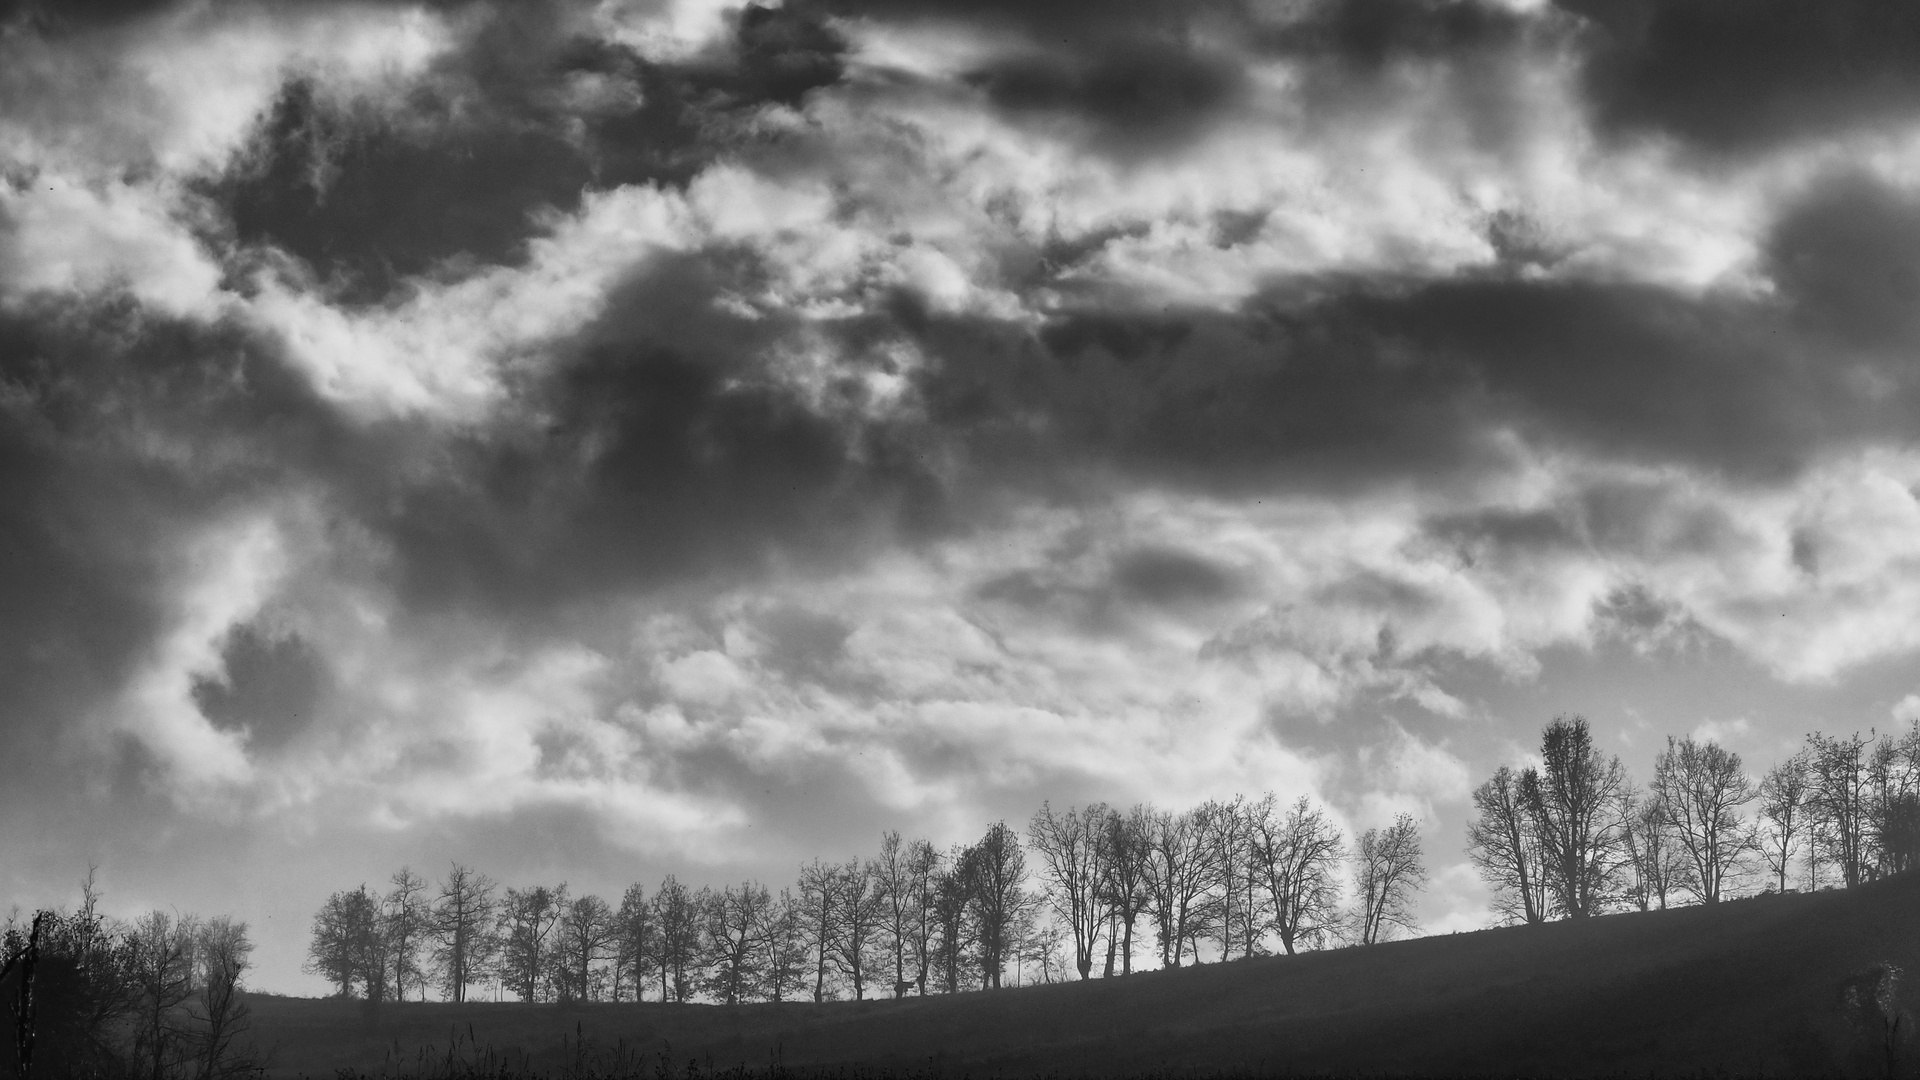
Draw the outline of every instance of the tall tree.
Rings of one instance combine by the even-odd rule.
[[[1896,737],[1890,734],[1875,744],[1868,768],[1870,786],[1868,839],[1874,851],[1874,870],[1876,874],[1896,873],[1920,866],[1920,721]]]
[[[1213,876],[1204,824],[1199,814],[1191,810],[1183,813],[1155,812],[1152,817],[1146,875],[1163,967],[1180,967],[1187,944],[1196,937],[1203,922],[1202,903]]]
[[[497,919],[497,905],[494,895],[495,884],[490,878],[455,862],[441,884],[431,910],[429,930],[434,940],[434,964],[442,994],[452,1002],[466,1001],[467,987],[480,979],[496,949],[494,929]]]
[[[727,1005],[736,1004],[752,994],[761,979],[762,939],[766,932],[772,901],[768,888],[756,882],[749,881],[708,895],[704,913],[712,967],[708,991]]]
[[[167,1080],[185,1061],[189,1053],[188,1034],[179,1011],[193,995],[196,921],[189,917],[174,918],[157,910],[137,919],[126,936],[129,944],[127,971],[135,1005],[132,1028],[134,1056],[152,1080]]]
[[[643,999],[645,986],[656,960],[657,932],[654,908],[647,898],[643,886],[637,883],[627,886],[614,918],[616,941],[614,952],[616,970],[613,981],[613,999],[619,1001],[623,973],[631,977],[635,1002]]]
[[[508,889],[499,913],[499,935],[501,942],[501,978],[523,1002],[542,1000],[553,986],[553,932],[568,904],[568,887],[564,883],[557,887],[536,886],[528,889]]]
[[[1522,796],[1520,777],[1505,765],[1473,793],[1475,816],[1468,824],[1469,858],[1493,891],[1494,907],[1510,921],[1540,923],[1547,917],[1547,895],[1541,863],[1541,845]]]
[[[777,898],[773,899],[757,942],[757,970],[763,995],[778,1003],[805,993],[808,980],[809,943],[806,931],[807,907],[790,889],[783,889]]]
[[[336,892],[329,897],[315,917],[305,970],[322,976],[339,986],[339,996],[352,996],[356,989],[369,1001],[377,1002],[383,998],[386,986],[386,951],[378,902],[363,884],[356,890]]]
[[[1270,795],[1257,804],[1252,818],[1255,872],[1271,906],[1272,925],[1288,955],[1295,955],[1299,946],[1318,947],[1338,922],[1340,897],[1339,876],[1346,852],[1341,830],[1303,795],[1281,815]]]
[[[973,908],[970,877],[972,849],[966,846],[956,846],[947,858],[945,866],[935,872],[932,883],[933,920],[937,929],[934,945],[934,971],[943,993],[957,993],[966,979],[969,959],[976,954],[970,914]]]
[[[1740,817],[1739,809],[1757,795],[1737,756],[1711,741],[1699,742],[1690,737],[1678,740],[1670,736],[1664,753],[1656,761],[1652,788],[1678,843],[1691,864],[1693,889],[1705,904],[1718,903],[1723,897],[1726,876],[1756,844],[1752,827]]]
[[[430,927],[431,912],[427,895],[428,883],[405,866],[389,879],[392,887],[384,899],[382,917],[395,1000],[405,1001],[408,986],[418,987],[424,1000],[426,975],[419,958]]]
[[[1003,822],[996,822],[978,842],[968,849],[963,869],[972,906],[976,943],[984,988],[999,988],[1002,984],[1002,971],[1017,945],[1016,930],[1033,902],[1025,886],[1027,876],[1025,858],[1018,835]]]
[[[942,854],[926,839],[912,841],[909,851],[909,884],[911,898],[909,922],[911,950],[914,966],[913,980],[920,996],[925,996],[934,957],[932,945],[938,932],[935,891],[936,877],[942,864]]]
[[[1606,759],[1594,746],[1585,718],[1556,718],[1542,733],[1543,772],[1530,768],[1521,774],[1521,797],[1534,821],[1545,857],[1543,863],[1549,894],[1560,914],[1579,920],[1602,911],[1624,861],[1625,802],[1628,786],[1625,770],[1617,758]]]
[[[1412,908],[1413,895],[1425,884],[1426,879],[1417,824],[1411,816],[1403,813],[1386,830],[1370,829],[1360,836],[1355,865],[1359,938],[1362,945],[1379,942],[1396,927],[1411,931],[1416,928]]]
[[[708,889],[695,893],[669,874],[655,893],[654,904],[659,946],[657,958],[660,969],[662,999],[684,1004],[693,991],[692,977],[702,958],[704,911],[708,903]]]
[[[837,866],[822,863],[817,859],[802,867],[799,883],[805,913],[804,918],[813,958],[813,1000],[817,1003],[824,1001],[828,964],[839,936],[840,910],[838,899]]]
[[[855,857],[837,869],[834,874],[835,906],[838,913],[838,931],[833,956],[837,968],[854,991],[856,1000],[862,999],[875,962],[874,952],[882,922],[883,899],[876,885],[874,865]]]
[[[873,863],[876,888],[883,906],[882,938],[893,963],[895,997],[900,996],[901,989],[909,984],[907,969],[912,937],[911,923],[915,904],[911,845],[905,843],[898,831],[890,830],[883,833],[880,853]]]
[[[1028,843],[1039,853],[1047,887],[1043,896],[1072,936],[1073,962],[1082,980],[1090,979],[1094,953],[1107,913],[1101,901],[1100,886],[1107,876],[1108,847],[1103,826],[1111,810],[1102,802],[1081,809],[1070,807],[1063,813],[1055,813],[1047,801],[1029,822]]]
[[[557,928],[554,952],[554,982],[562,1001],[590,1001],[594,999],[594,963],[610,958],[618,938],[612,910],[603,898],[591,894],[578,897],[566,905]]]
[[[196,1080],[225,1080],[229,1077],[258,1075],[261,1063],[253,1051],[236,1045],[236,1040],[251,1028],[251,1012],[241,991],[241,981],[249,965],[253,947],[246,924],[222,915],[199,924],[197,937],[201,972],[199,998],[191,1014],[195,1022]]]
[[[1230,801],[1209,800],[1201,809],[1205,840],[1209,850],[1208,860],[1214,874],[1213,887],[1217,889],[1217,931],[1223,960],[1230,958],[1235,946],[1235,926],[1240,926],[1239,942],[1244,956],[1252,956],[1259,936],[1253,899],[1254,872],[1252,807],[1243,795],[1236,794]]]
[[[1151,857],[1151,812],[1145,805],[1135,805],[1126,814],[1110,808],[1100,824],[1107,853],[1100,889],[1101,900],[1119,930],[1118,950],[1122,974],[1130,974],[1136,923],[1149,906],[1148,861]],[[1110,933],[1106,975],[1112,976],[1114,939]]]
[[[1776,765],[1766,773],[1759,786],[1759,814],[1762,824],[1762,850],[1769,869],[1777,878],[1777,891],[1786,891],[1787,874],[1797,850],[1806,844],[1811,780],[1807,752],[1802,750]]]
[[[1812,783],[1810,804],[1816,824],[1814,834],[1826,860],[1839,866],[1845,886],[1859,885],[1868,864],[1869,800],[1869,775],[1865,752],[1870,742],[1856,733],[1848,737],[1828,736],[1816,732],[1808,735],[1807,746]]]
[[[1685,857],[1676,840],[1668,811],[1658,793],[1649,793],[1644,799],[1629,799],[1624,836],[1629,868],[1631,872],[1630,898],[1640,911],[1648,910],[1656,904],[1662,911],[1666,908],[1669,895],[1678,889],[1691,887],[1693,878]]]

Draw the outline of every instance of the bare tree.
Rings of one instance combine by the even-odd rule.
[[[1845,885],[1851,887],[1861,882],[1868,864],[1867,851],[1869,823],[1869,777],[1865,751],[1870,742],[1856,733],[1846,737],[1829,737],[1816,732],[1808,736],[1807,747],[1812,780],[1810,806],[1814,812],[1814,837],[1826,860],[1839,865]]]
[[[669,874],[655,893],[654,906],[659,945],[657,957],[661,977],[662,1000],[684,1003],[693,991],[692,975],[700,962],[702,950],[703,913],[708,903],[708,889],[695,894]]]
[[[1743,771],[1739,757],[1710,741],[1700,743],[1690,737],[1678,740],[1669,737],[1666,751],[1656,760],[1652,788],[1679,845],[1692,865],[1692,888],[1704,903],[1718,903],[1723,897],[1726,876],[1756,844],[1751,825],[1740,817],[1738,808],[1755,799],[1754,785]]]
[[[1785,893],[1788,870],[1796,853],[1807,841],[1809,806],[1811,779],[1807,752],[1802,750],[1768,770],[1759,787],[1759,813],[1762,823],[1762,851],[1770,871],[1777,876],[1777,890]]]
[[[1104,878],[1100,885],[1102,902],[1118,925],[1121,974],[1130,974],[1136,922],[1149,906],[1148,861],[1151,857],[1150,833],[1152,821],[1149,809],[1143,805],[1136,805],[1124,814],[1110,809],[1101,823],[1107,854]],[[1112,977],[1114,937],[1110,932],[1108,960],[1105,975]]]
[[[501,942],[501,977],[522,1001],[540,1001],[552,984],[552,934],[568,904],[567,887],[564,883],[555,888],[539,886],[528,889],[508,889],[499,914],[499,934]]]
[[[775,1002],[781,1002],[805,992],[808,974],[809,945],[806,930],[807,906],[788,889],[784,889],[769,907],[757,944],[758,952],[757,967],[763,994]]]
[[[1108,849],[1102,827],[1110,811],[1104,803],[1094,803],[1083,810],[1070,807],[1063,813],[1055,813],[1045,801],[1029,824],[1028,843],[1040,854],[1047,885],[1044,896],[1071,934],[1074,964],[1082,980],[1090,978],[1094,953],[1105,917],[1105,910],[1100,901],[1100,885],[1107,875]]]
[[[942,864],[942,854],[926,839],[912,841],[909,851],[909,887],[911,900],[909,922],[911,949],[915,970],[913,981],[920,996],[925,996],[927,983],[934,959],[932,944],[938,932],[935,889],[936,876]]]
[[[1271,923],[1288,955],[1295,955],[1299,946],[1317,947],[1338,922],[1340,894],[1339,873],[1345,857],[1345,846],[1339,828],[1305,797],[1300,797],[1281,815],[1270,795],[1254,806],[1253,828],[1255,872],[1271,906]]]
[[[241,980],[249,965],[253,947],[245,924],[223,916],[202,923],[197,931],[202,982],[197,1002],[191,1013],[197,1025],[197,1080],[225,1080],[230,1077],[258,1074],[262,1063],[250,1047],[237,1046],[235,1042],[251,1028],[250,1010],[241,992]]]
[[[1418,827],[1412,816],[1402,813],[1386,830],[1369,829],[1359,837],[1355,870],[1358,907],[1356,911],[1360,944],[1366,945],[1379,942],[1396,927],[1411,931],[1416,929],[1412,908],[1413,895],[1426,883],[1426,872],[1422,860]]]
[[[1692,887],[1691,871],[1675,837],[1669,813],[1656,792],[1642,799],[1629,799],[1624,837],[1629,869],[1632,875],[1629,892],[1632,900],[1641,911],[1649,910],[1656,902],[1661,911],[1666,908],[1669,895],[1677,889]]]
[[[602,898],[589,894],[577,898],[566,905],[557,928],[554,952],[554,982],[562,1001],[591,1001],[594,997],[593,964],[610,957],[618,938],[612,910]]]
[[[404,1002],[408,985],[419,987],[423,1000],[425,991],[425,973],[420,962],[420,955],[429,930],[431,913],[427,897],[427,882],[404,866],[389,879],[393,887],[384,899],[382,917],[395,999]]]
[[[1237,922],[1243,927],[1240,939],[1244,955],[1252,956],[1257,938],[1252,892],[1253,837],[1252,810],[1244,796],[1236,794],[1230,802],[1210,800],[1199,809],[1199,816],[1204,825],[1209,864],[1214,874],[1212,885],[1220,890],[1214,908],[1217,913],[1216,926],[1223,961],[1231,957],[1235,945],[1234,928]]]
[[[1004,964],[1012,957],[1017,944],[1015,931],[1034,902],[1025,887],[1026,866],[1018,835],[1003,822],[994,823],[980,841],[968,848],[961,867],[972,907],[976,943],[984,988],[1000,988]]]
[[[128,975],[134,1004],[132,1040],[135,1061],[152,1080],[166,1080],[187,1061],[190,1048],[181,1010],[194,992],[194,959],[197,925],[190,917],[174,918],[156,910],[139,918],[128,931]]]
[[[899,996],[910,982],[907,978],[907,965],[912,946],[912,924],[916,901],[914,894],[913,846],[904,842],[898,831],[890,830],[883,834],[880,854],[873,864],[876,887],[883,906],[882,934],[893,961],[895,997]]]
[[[772,901],[768,888],[756,882],[750,881],[709,894],[705,910],[706,936],[710,946],[711,973],[708,991],[727,1005],[736,1004],[752,994],[760,980],[761,939],[766,932]]]
[[[838,931],[832,955],[837,968],[853,989],[856,1000],[862,999],[874,965],[874,953],[881,925],[884,900],[878,889],[873,865],[856,857],[838,868],[833,877],[838,917]]]
[[[1547,895],[1541,863],[1541,845],[1522,796],[1520,777],[1505,765],[1472,794],[1476,815],[1468,824],[1469,858],[1493,891],[1494,906],[1509,922],[1540,923],[1547,917]]]
[[[1198,933],[1203,921],[1201,906],[1212,876],[1204,826],[1198,814],[1190,811],[1178,814],[1160,812],[1153,814],[1146,875],[1163,967],[1180,967],[1186,946]]]
[[[1626,773],[1618,758],[1606,759],[1594,748],[1587,723],[1583,717],[1557,718],[1542,732],[1543,772],[1530,768],[1521,773],[1521,798],[1535,823],[1543,851],[1548,891],[1559,913],[1577,920],[1600,912],[1624,863]]]
[[[613,981],[613,999],[619,1002],[622,973],[630,974],[636,1002],[643,998],[645,985],[655,962],[658,948],[656,919],[652,904],[648,900],[642,885],[635,883],[627,887],[618,910],[613,917],[616,942],[614,946],[615,971]]]
[[[970,874],[971,848],[957,845],[947,858],[947,865],[935,872],[932,880],[933,918],[936,928],[933,968],[944,993],[957,993],[966,977],[969,958],[975,954],[973,927],[969,915],[973,907]]]
[[[443,996],[455,1002],[465,1002],[467,987],[479,979],[496,949],[495,925],[497,918],[494,883],[486,876],[455,862],[442,882],[430,913],[429,930],[434,940],[434,964]]]
[[[1920,865],[1920,721],[1896,737],[1888,735],[1875,744],[1868,770],[1870,791],[1868,838],[1874,850],[1873,866],[1876,874],[1897,873]]]
[[[806,927],[814,960],[814,979],[813,1000],[817,1003],[824,1000],[826,975],[830,956],[839,935],[839,909],[836,879],[837,866],[822,863],[816,859],[802,868],[799,883]]]

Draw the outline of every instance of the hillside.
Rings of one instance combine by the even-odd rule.
[[[543,1072],[563,1066],[562,1040],[583,1032],[607,1065],[616,1046],[652,1054],[669,1041],[674,1059],[765,1067],[777,1053],[786,1066],[856,1064],[945,1074],[1120,1074],[1153,1071],[1456,1075],[1632,1075],[1693,1073],[1885,1075],[1879,1047],[1853,1027],[1841,1002],[1842,980],[1883,960],[1917,975],[1900,989],[1907,1009],[1920,1003],[1920,875],[1908,875],[1843,892],[1747,899],[1721,905],[1444,936],[1294,957],[1261,958],[1102,981],[896,1001],[741,1006],[444,1004],[392,1005],[370,1022],[353,1002],[264,997],[253,999],[258,1038],[275,1049],[275,1075],[329,1076],[342,1067],[371,1071],[446,1053],[451,1032]],[[1910,1045],[1903,1073],[1920,1061],[1920,1045]]]

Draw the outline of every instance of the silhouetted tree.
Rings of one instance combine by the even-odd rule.
[[[1243,795],[1236,794],[1231,801],[1209,800],[1200,807],[1199,816],[1204,825],[1205,843],[1209,850],[1208,861],[1214,873],[1212,887],[1217,889],[1215,925],[1221,948],[1221,960],[1229,959],[1235,946],[1234,927],[1240,924],[1243,955],[1252,956],[1257,938],[1252,892],[1254,872],[1252,809]]]
[[[1411,816],[1403,813],[1386,830],[1370,829],[1361,835],[1357,848],[1355,867],[1359,940],[1362,945],[1377,943],[1396,926],[1410,931],[1416,929],[1412,908],[1413,896],[1427,881],[1417,824]]]
[[[1679,846],[1692,867],[1691,887],[1705,904],[1719,903],[1723,895],[1725,878],[1743,856],[1756,847],[1752,826],[1739,816],[1738,808],[1753,800],[1756,793],[1737,756],[1711,741],[1699,742],[1690,737],[1678,740],[1670,736],[1664,753],[1656,760],[1652,789]]]
[[[1762,852],[1769,869],[1776,877],[1778,891],[1785,892],[1788,871],[1797,850],[1806,843],[1808,806],[1811,780],[1807,754],[1804,750],[1777,764],[1766,773],[1759,786],[1759,814],[1762,827],[1760,836]]]
[[[1197,813],[1190,811],[1184,813],[1156,812],[1152,813],[1146,877],[1163,967],[1180,967],[1187,944],[1197,935],[1204,920],[1201,907],[1212,876],[1204,824]]]
[[[1812,780],[1810,806],[1814,813],[1815,827],[1812,837],[1826,859],[1839,866],[1845,884],[1850,887],[1862,881],[1868,864],[1867,849],[1869,826],[1869,773],[1865,752],[1870,742],[1857,734],[1841,737],[1813,733],[1808,736],[1809,767]]]
[[[839,934],[839,910],[837,880],[837,867],[815,860],[802,867],[799,883],[804,911],[804,922],[813,958],[813,1000],[817,1003],[824,1000],[826,975],[830,957]]]
[[[416,875],[405,866],[390,878],[392,888],[383,900],[382,927],[389,959],[394,999],[404,1001],[408,985],[418,986],[424,995],[425,974],[420,963],[420,955],[431,925],[431,912],[427,896],[427,882]]]
[[[1668,811],[1658,793],[1650,793],[1643,798],[1629,798],[1624,839],[1631,879],[1629,890],[1631,900],[1643,912],[1656,904],[1663,911],[1667,906],[1668,896],[1677,889],[1691,887],[1691,870],[1675,838]]]
[[[189,1014],[193,1021],[197,1080],[225,1080],[229,1077],[257,1074],[264,1062],[252,1047],[238,1042],[251,1028],[251,1012],[241,992],[241,981],[249,965],[253,948],[245,923],[222,916],[201,923],[198,930],[198,949],[201,973],[198,999],[190,1003]]]
[[[709,890],[703,889],[695,894],[669,874],[656,892],[653,900],[659,945],[657,960],[660,966],[662,1000],[684,1003],[693,991],[692,974],[700,964],[702,956],[703,913],[708,903]]]
[[[499,934],[501,945],[500,973],[503,981],[523,1001],[541,1001],[554,981],[551,960],[553,932],[568,905],[567,885],[555,887],[536,886],[528,889],[507,889],[500,911]]]
[[[772,901],[768,888],[750,880],[708,895],[704,913],[712,967],[708,991],[726,1005],[736,1004],[753,993],[761,978],[762,939],[766,932]]]
[[[885,945],[893,960],[895,996],[899,996],[901,986],[907,984],[907,964],[912,945],[912,922],[915,905],[912,846],[905,843],[898,831],[890,830],[883,833],[880,852],[873,864],[876,889],[882,903],[883,917],[881,930]]]
[[[934,942],[934,967],[941,989],[946,993],[957,993],[967,978],[968,959],[975,954],[973,927],[969,916],[973,907],[968,862],[971,848],[958,845],[950,854],[944,867],[934,873],[931,892],[933,897],[932,914],[937,931]]]
[[[1468,824],[1469,858],[1492,890],[1494,907],[1510,921],[1540,923],[1547,917],[1547,897],[1540,841],[1522,796],[1520,777],[1505,765],[1495,771],[1494,776],[1472,793],[1476,816]]]
[[[1252,818],[1255,872],[1271,906],[1271,923],[1288,955],[1294,955],[1300,946],[1317,947],[1338,922],[1340,895],[1339,874],[1346,855],[1340,829],[1302,795],[1281,815],[1270,795],[1257,804]]]
[[[340,997],[351,996],[357,987],[366,1000],[376,1004],[385,996],[387,967],[385,941],[378,903],[363,884],[357,890],[337,892],[330,896],[315,917],[305,970],[322,976],[339,986]]]
[[[1130,974],[1134,932],[1139,918],[1149,908],[1148,861],[1151,857],[1151,816],[1148,807],[1136,805],[1125,814],[1110,809],[1100,824],[1107,855],[1104,865],[1105,874],[1100,884],[1100,899],[1119,929],[1118,944],[1122,974]],[[1105,974],[1110,977],[1113,973],[1115,939],[1111,933]]]
[[[874,955],[882,920],[883,900],[877,887],[873,865],[855,857],[834,872],[835,906],[838,913],[838,934],[834,943],[833,958],[837,968],[853,989],[856,1000],[861,1000],[875,959]]]
[[[654,967],[658,947],[655,911],[638,883],[628,886],[623,895],[621,904],[614,916],[615,945],[613,950],[616,968],[613,981],[613,999],[618,1002],[623,973],[630,975],[636,1002],[644,997],[643,988]]]
[[[554,950],[553,981],[562,1001],[590,1001],[594,999],[593,965],[610,957],[618,938],[612,910],[602,898],[594,895],[584,895],[573,900],[564,907],[557,929]]]
[[[1000,988],[1003,969],[1017,943],[1014,932],[1034,901],[1025,889],[1026,865],[1018,835],[1003,822],[996,822],[978,842],[967,849],[961,867],[971,904],[975,940],[984,988]]]
[[[1040,856],[1047,887],[1043,896],[1071,934],[1074,965],[1082,980],[1090,978],[1094,952],[1107,913],[1100,901],[1100,886],[1107,876],[1108,850],[1103,826],[1110,812],[1105,803],[1095,803],[1082,810],[1070,807],[1063,813],[1055,813],[1045,801],[1029,823],[1028,842]]]
[[[789,889],[783,889],[767,911],[762,932],[757,939],[757,971],[760,981],[760,992],[776,1003],[804,994],[807,984],[809,951],[806,925],[807,907]]]
[[[1870,789],[1869,820],[1869,839],[1874,849],[1876,873],[1897,873],[1920,865],[1920,723],[1896,736],[1888,735],[1875,744],[1868,768]]]
[[[908,856],[910,901],[908,926],[914,969],[913,981],[920,995],[924,996],[933,961],[932,945],[938,930],[935,915],[935,877],[942,863],[941,853],[927,840],[919,839],[911,843]]]
[[[495,885],[488,877],[455,862],[442,882],[430,912],[428,928],[434,942],[434,967],[443,996],[455,1002],[465,1002],[467,987],[480,978],[497,949]]]
[[[191,1048],[182,1008],[194,992],[194,960],[197,926],[191,917],[174,918],[156,910],[138,918],[128,932],[128,969],[134,1006],[132,1051],[143,1072],[153,1080],[166,1080],[190,1058]]]
[[[1605,759],[1594,746],[1584,717],[1556,718],[1542,733],[1543,772],[1530,768],[1521,773],[1521,798],[1533,819],[1543,852],[1548,891],[1558,912],[1575,920],[1600,912],[1626,859],[1624,853],[1626,773],[1618,758]]]

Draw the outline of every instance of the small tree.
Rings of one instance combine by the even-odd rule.
[[[1675,839],[1669,813],[1657,793],[1629,802],[1624,839],[1632,877],[1630,891],[1632,900],[1641,911],[1649,910],[1656,902],[1661,911],[1666,908],[1669,895],[1677,889],[1691,887],[1693,879],[1685,857]]]
[[[1356,872],[1357,926],[1360,943],[1365,945],[1384,940],[1395,926],[1412,932],[1417,926],[1412,909],[1414,895],[1426,883],[1426,871],[1422,861],[1418,827],[1411,815],[1402,813],[1386,830],[1369,829],[1360,837],[1355,868]]]

